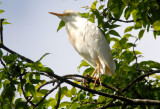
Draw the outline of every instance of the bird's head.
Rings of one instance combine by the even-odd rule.
[[[61,19],[65,22],[71,21],[75,21],[77,17],[78,18],[81,17],[78,13],[78,12],[71,10],[66,10],[61,14],[62,13],[49,12],[51,14],[55,15]]]

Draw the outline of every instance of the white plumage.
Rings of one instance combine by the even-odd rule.
[[[98,27],[97,27],[92,23],[86,19],[82,18],[76,11],[70,10],[65,10],[63,14],[62,14],[51,12],[50,13],[55,15],[57,16],[65,22],[66,32],[67,30],[68,36],[68,37],[75,50],[92,66],[94,67],[96,71],[93,73],[96,73],[100,68],[100,72],[107,75],[111,75],[114,74],[116,66],[115,67],[115,63],[113,60],[111,52],[109,45],[106,40],[104,36]],[[95,74],[91,75],[94,76],[94,75]]]

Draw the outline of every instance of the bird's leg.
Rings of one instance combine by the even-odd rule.
[[[97,68],[98,72],[98,76],[95,80],[94,87],[95,90],[95,86],[98,79],[99,80],[101,87],[102,88],[103,88],[102,85],[100,78],[100,64],[101,63],[97,62]]]
[[[96,67],[94,71],[90,77],[87,73],[86,77],[88,77],[92,79],[96,79],[94,76],[96,73],[98,69],[98,67]],[[83,81],[83,86],[87,86],[84,78]]]

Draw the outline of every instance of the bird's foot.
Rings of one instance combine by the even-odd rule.
[[[103,88],[100,78],[101,77],[99,77],[95,79],[94,86],[94,90],[98,80],[102,89]]]
[[[94,85],[94,90],[98,80],[100,85],[102,89],[103,87],[99,76],[98,78],[94,77],[93,77],[87,74],[86,76],[88,79],[87,80],[92,79],[94,79],[95,80]],[[83,86],[87,87],[89,86],[87,84],[89,84],[91,82],[87,81],[89,82],[86,84],[86,81],[84,78],[83,80]]]

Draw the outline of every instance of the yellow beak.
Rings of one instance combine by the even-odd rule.
[[[48,12],[51,14],[58,16],[69,16],[67,14],[63,14],[52,12]]]

